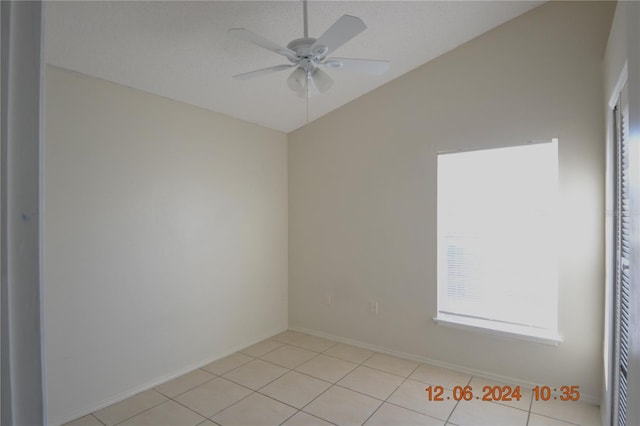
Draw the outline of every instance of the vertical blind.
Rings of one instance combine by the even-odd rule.
[[[616,392],[614,394],[617,401],[615,413],[616,423],[621,426],[626,425],[627,399],[627,378],[629,367],[629,356],[630,352],[629,339],[630,305],[630,277],[629,270],[631,254],[631,230],[630,219],[628,129],[627,124],[628,106],[625,102],[624,89],[614,112],[616,163],[616,266],[615,289],[615,321],[614,376]]]

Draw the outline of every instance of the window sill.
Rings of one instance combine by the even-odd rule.
[[[563,340],[561,336],[557,333],[552,332],[531,327],[508,324],[474,318],[465,317],[443,313],[439,313],[437,317],[433,318],[434,322],[440,325],[461,329],[475,331],[510,339],[529,341],[554,346],[558,346]]]

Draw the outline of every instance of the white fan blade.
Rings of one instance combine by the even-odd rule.
[[[234,75],[233,78],[237,80],[246,80],[255,78],[270,74],[276,72],[288,69],[297,65],[287,64],[285,65],[278,65],[241,74]]]
[[[321,64],[328,68],[373,75],[381,75],[388,71],[390,65],[390,61],[378,60],[355,59],[351,58],[330,58]]]
[[[285,47],[283,47],[261,36],[243,28],[228,29],[228,33],[240,39],[254,44],[284,56],[288,58],[292,61],[296,61],[296,53]]]
[[[311,79],[316,88],[317,88],[318,92],[323,93],[330,89],[333,84],[333,81],[327,73],[320,69],[316,69],[313,73]]]
[[[324,54],[325,56],[341,46],[366,29],[366,26],[362,20],[356,17],[349,15],[343,15],[318,39],[316,41],[311,48],[312,53],[316,51],[322,46],[326,46],[328,50]]]

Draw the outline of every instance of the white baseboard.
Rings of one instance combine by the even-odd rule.
[[[518,379],[480,370],[473,369],[458,365],[440,361],[413,354],[407,353],[368,343],[310,329],[290,325],[289,329],[300,332],[359,347],[373,351],[382,353],[422,363],[428,364],[461,372],[490,380],[518,385],[524,388],[530,388],[543,385],[539,383],[525,381]],[[587,394],[581,394],[579,401],[599,406],[602,398]]]
[[[124,391],[84,409],[78,411],[70,415],[64,420],[58,423],[59,426],[85,416],[101,409],[122,401],[137,394],[154,388],[157,386],[218,360],[254,344],[278,334],[286,330],[287,328],[272,331],[261,337],[230,348],[221,355],[199,361],[190,365],[162,376],[139,386]]]

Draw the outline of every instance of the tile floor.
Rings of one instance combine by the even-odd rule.
[[[578,402],[533,402],[532,391],[523,389],[521,401],[498,403],[474,400],[457,402],[453,400],[451,390],[456,386],[472,385],[475,393],[484,386],[498,384],[482,378],[395,357],[293,331],[287,331],[152,389],[73,421],[68,426],[93,425],[210,425],[390,425],[397,426],[420,425],[505,425],[512,426],[565,425],[600,425],[599,409],[595,406]],[[428,401],[425,389],[429,384],[444,386],[443,402]]]

